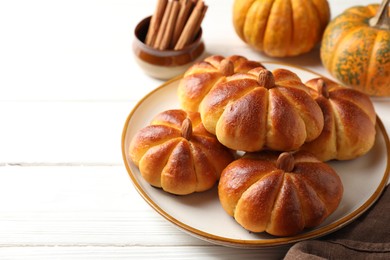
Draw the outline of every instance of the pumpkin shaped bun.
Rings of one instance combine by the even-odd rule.
[[[281,151],[289,151],[296,150],[305,142],[314,140],[321,133],[323,126],[323,117],[320,107],[309,94],[309,90],[295,73],[284,69],[277,69],[272,72],[259,67],[244,73],[237,73],[216,84],[205,97],[200,106],[200,112],[204,126],[210,133],[215,134],[222,144],[232,149],[250,152],[266,149]]]
[[[376,120],[376,114],[372,103],[368,95],[353,89],[344,87],[326,78],[314,78],[305,84],[313,89],[313,96],[323,111],[324,119],[324,128],[320,136],[311,142],[305,143],[301,149],[313,153],[322,161],[326,161],[334,159],[341,160],[347,160],[356,158],[368,152],[374,146],[376,132],[375,128]]]
[[[229,76],[235,73],[246,72],[257,67],[263,67],[261,63],[255,61],[251,61],[242,56],[234,55],[225,58],[221,56],[215,55],[207,58],[191,66],[185,73],[182,79],[180,80],[178,90],[178,96],[181,107],[184,110],[193,112],[197,112],[200,103],[204,97],[216,83],[228,76]]]
[[[342,198],[343,192],[343,185],[337,173],[327,164],[320,161],[310,153],[300,151],[296,152],[285,152],[281,154],[274,152],[264,152],[248,154],[228,165],[222,173],[218,188],[219,199],[224,210],[230,215],[244,228],[253,232],[265,232],[277,236],[290,236],[298,234],[306,228],[316,227],[320,224],[331,214],[336,210]]]
[[[183,195],[208,190],[219,180],[222,171],[234,158],[233,153],[225,147],[220,144],[216,138],[205,130],[200,119],[199,113],[188,113],[182,110],[168,110],[159,114],[151,121],[150,125],[145,127],[138,131],[131,141],[129,151],[130,158],[139,169],[142,176],[149,184],[156,187],[160,187],[167,192],[179,195]]]

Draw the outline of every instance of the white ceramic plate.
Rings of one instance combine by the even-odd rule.
[[[140,101],[129,115],[125,124],[122,137],[122,151],[124,162],[130,177],[139,193],[150,205],[154,209],[169,221],[178,227],[194,236],[213,243],[228,246],[251,248],[263,248],[286,245],[299,241],[319,237],[341,228],[355,219],[364,212],[377,200],[384,188],[389,177],[390,167],[390,142],[382,123],[378,117],[376,142],[372,150],[367,154],[357,159],[351,161],[335,162],[330,163],[341,177],[344,187],[344,195],[338,209],[319,226],[313,229],[308,229],[299,235],[279,238],[262,233],[258,234],[249,232],[244,229],[222,209],[219,201],[216,187],[206,192],[193,194],[185,196],[176,196],[168,194],[160,189],[154,188],[144,181],[138,169],[130,160],[128,154],[129,143],[137,131],[148,125],[153,117],[164,110],[180,108],[177,96],[177,88],[180,78],[176,78],[167,82],[150,93]],[[304,69],[293,66],[266,62],[262,63],[270,70],[277,68],[285,68],[297,73],[304,82],[319,75]]]

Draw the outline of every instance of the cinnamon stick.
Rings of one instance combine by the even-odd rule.
[[[145,43],[150,46],[153,46],[155,40],[158,32],[159,26],[161,23],[164,13],[166,6],[167,6],[168,0],[158,0],[155,11],[151,18],[148,30],[146,37]]]
[[[168,3],[163,16],[160,27],[159,27],[156,39],[153,45],[153,47],[157,49],[161,44],[163,36],[167,26],[168,21],[172,7],[172,1],[168,1]]]
[[[195,5],[195,2],[190,0],[191,1],[185,0],[181,0],[181,7],[179,15],[177,19],[176,25],[174,31],[172,40],[171,45],[172,48],[174,48],[178,40],[189,17],[191,12]]]
[[[180,8],[180,2],[177,0],[173,0],[172,3],[172,7],[169,16],[166,28],[165,29],[162,40],[159,46],[158,45],[158,49],[163,50],[169,48],[170,44],[173,34],[177,18],[179,14]]]
[[[204,18],[207,11],[208,7],[206,4],[203,8],[202,13],[195,28],[193,35],[193,39],[192,40],[196,37],[200,30],[201,26],[201,24]],[[190,41],[189,44],[191,41],[190,39]]]
[[[194,33],[198,24],[198,22],[202,15],[202,11],[204,7],[204,4],[202,0],[199,0],[196,4],[196,5],[187,22],[184,28],[174,49],[179,50],[186,46],[193,38]]]

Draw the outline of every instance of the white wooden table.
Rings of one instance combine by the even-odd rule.
[[[190,236],[179,230],[153,210],[139,195],[133,186],[123,164],[120,145],[122,129],[127,116],[138,100],[162,83],[145,75],[135,63],[131,48],[134,28],[138,21],[154,12],[155,0],[34,0],[0,0],[0,241],[0,259],[252,259],[263,255],[258,250],[244,250],[217,246]],[[232,0],[208,0],[209,9],[203,23],[205,43],[209,54],[231,55],[237,54],[262,61],[273,60],[248,48],[235,34],[231,21]],[[309,54],[282,60],[308,68],[328,76],[318,58],[318,49]],[[390,99],[374,99],[375,107],[386,128],[390,130]],[[349,6],[374,2],[353,0],[344,1],[330,0],[333,17]]]

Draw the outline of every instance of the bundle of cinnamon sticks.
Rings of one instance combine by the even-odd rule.
[[[173,49],[174,50],[179,50],[192,43],[194,39],[200,30],[201,24],[207,10],[208,6],[204,4],[203,0],[158,0],[154,14],[152,16],[145,41],[146,44],[154,48],[161,50]]]

